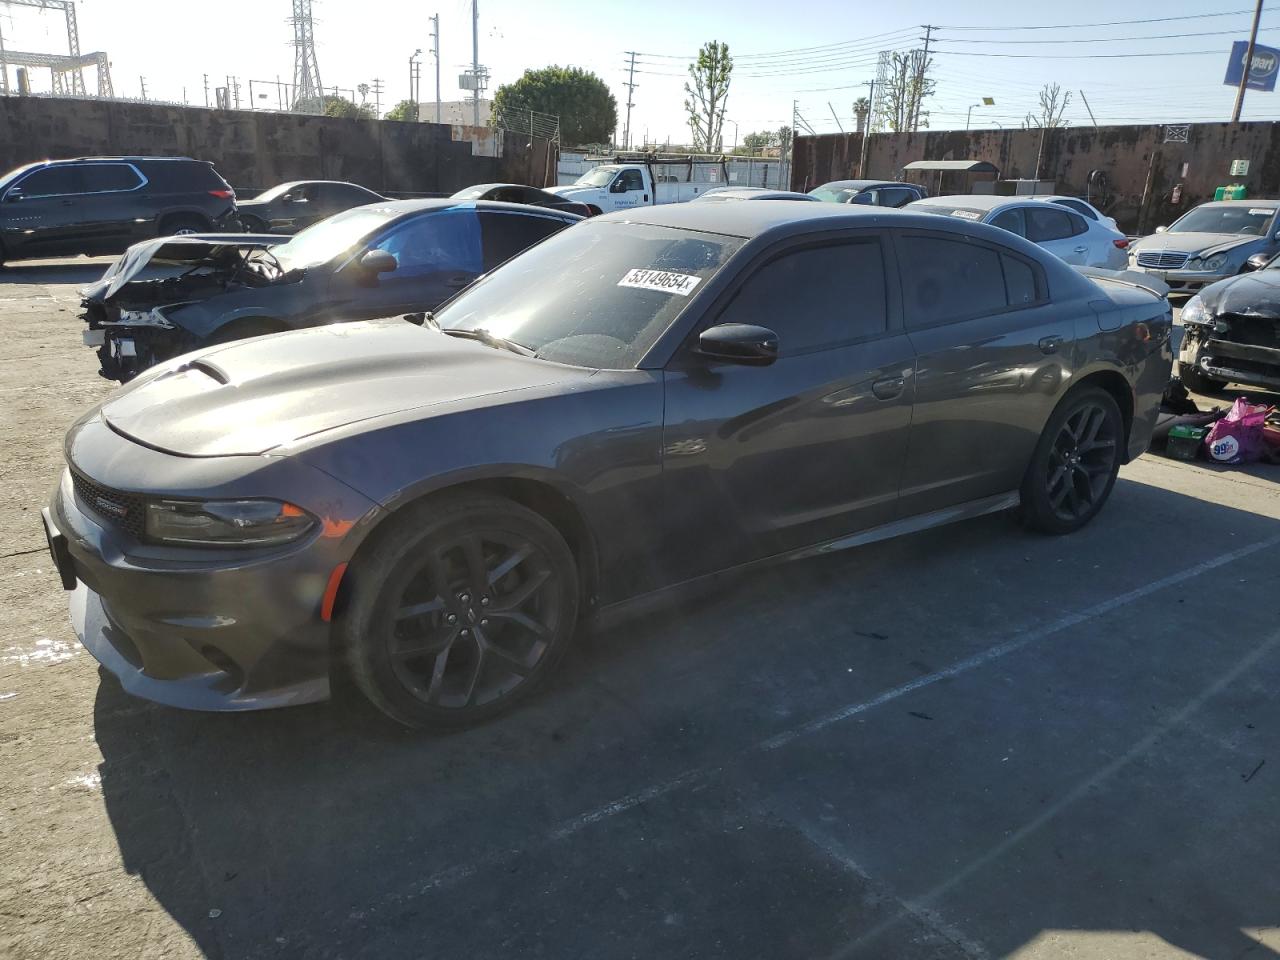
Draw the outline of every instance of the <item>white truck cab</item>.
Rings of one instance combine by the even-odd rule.
[[[570,200],[589,204],[604,213],[636,207],[689,201],[713,189],[725,186],[728,178],[725,159],[702,160],[690,157],[676,158],[647,157],[637,161],[618,161],[601,164],[586,172],[573,184],[548,188],[549,192]],[[705,175],[708,179],[695,179],[699,174]]]

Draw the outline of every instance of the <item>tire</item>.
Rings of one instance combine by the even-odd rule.
[[[158,236],[177,236],[201,233],[209,230],[209,223],[199,216],[188,214],[175,214],[163,217],[158,226]]]
[[[1110,495],[1122,460],[1124,436],[1123,419],[1114,397],[1099,387],[1082,386],[1069,392],[1050,417],[1038,441],[1021,487],[1021,511],[1026,526],[1044,533],[1060,535],[1080,529],[1096,516]]]
[[[471,726],[498,716],[537,690],[568,650],[577,622],[580,588],[573,554],[556,529],[538,514],[500,497],[465,495],[435,499],[396,516],[373,546],[352,562],[349,589],[335,623],[335,634],[354,684],[383,713],[403,726],[444,731]]]
[[[1212,395],[1220,393],[1226,388],[1226,382],[1209,377],[1201,372],[1197,365],[1179,363],[1178,374],[1184,386],[1190,391],[1204,395]]]
[[[242,214],[240,217],[241,229],[246,233],[265,234],[269,232],[268,225],[261,219],[255,216]]]
[[[283,324],[268,318],[243,318],[228,323],[216,331],[205,341],[203,345],[213,345],[224,344],[259,336],[263,336],[283,332],[287,329]]]

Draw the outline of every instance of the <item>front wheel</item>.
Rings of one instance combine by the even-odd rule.
[[[579,588],[574,555],[554,527],[539,515],[502,497],[464,496],[430,501],[395,518],[385,536],[352,563],[350,597],[336,624],[352,678],[371,702],[392,719],[411,727],[443,729],[471,726],[499,714],[534,691],[565,653],[577,623]]]
[[[1023,516],[1028,526],[1045,533],[1060,534],[1072,532],[1084,526],[1099,512],[1111,493],[1121,463],[1124,435],[1123,420],[1115,400],[1107,391],[1096,387],[1081,387],[1069,393],[1054,411],[1042,433],[1022,483],[1021,502]]]

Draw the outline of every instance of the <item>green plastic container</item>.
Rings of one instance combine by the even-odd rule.
[[[1214,201],[1224,201],[1227,188],[1226,186],[1218,186],[1214,192]]]
[[[1242,200],[1247,198],[1247,186],[1244,184],[1234,184],[1226,187],[1224,199],[1229,200]]]
[[[1205,436],[1208,434],[1210,428],[1206,426],[1176,425],[1169,430],[1166,452],[1169,457],[1182,460],[1196,460]]]

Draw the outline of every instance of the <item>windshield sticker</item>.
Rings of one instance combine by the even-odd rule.
[[[981,219],[982,214],[979,212],[960,209],[956,209],[951,212],[952,216],[976,221]]]
[[[671,293],[684,297],[689,295],[700,282],[700,277],[643,268],[633,268],[626,273],[616,286],[653,290]]]
[[[1248,212],[1251,215],[1270,216],[1274,211],[1269,208],[1250,208]]]

